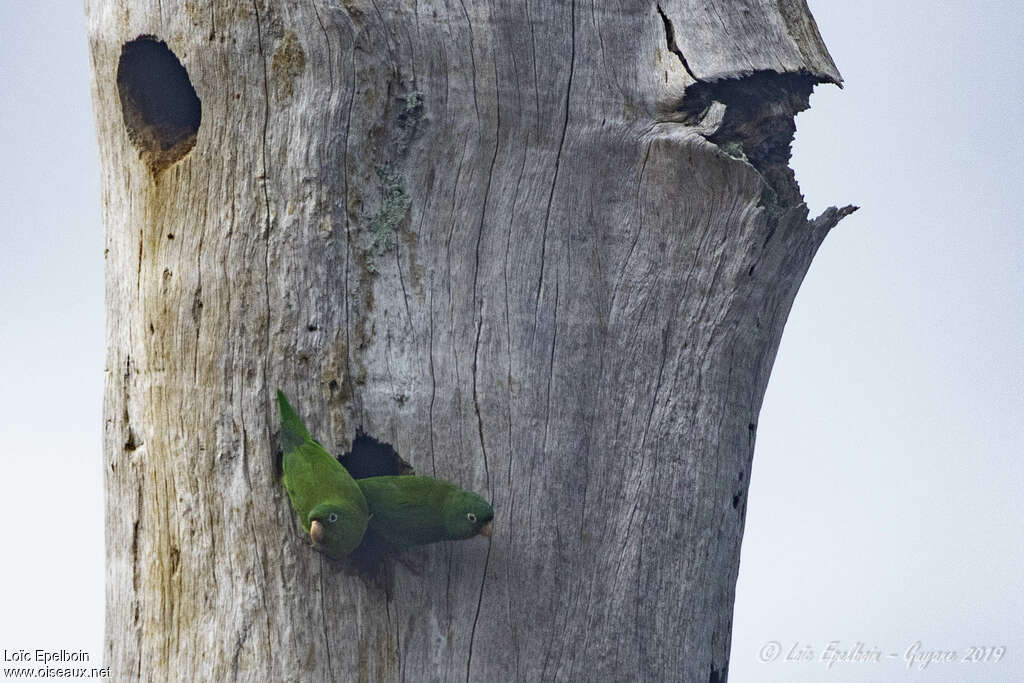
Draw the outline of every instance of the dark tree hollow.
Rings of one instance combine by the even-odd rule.
[[[117,81],[123,118],[129,137],[143,160],[155,175],[181,159],[194,147],[201,121],[201,102],[189,78],[187,71],[178,58],[165,43],[151,36],[142,36],[124,44],[118,64]]]

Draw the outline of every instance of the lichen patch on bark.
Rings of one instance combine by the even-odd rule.
[[[279,104],[286,102],[293,97],[295,89],[294,82],[305,69],[306,59],[304,52],[296,34],[289,30],[280,42],[274,53],[271,66],[274,82],[275,92],[275,101]]]

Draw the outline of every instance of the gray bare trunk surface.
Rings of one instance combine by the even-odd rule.
[[[620,2],[439,0],[202,1],[86,0],[106,232],[107,341],[105,436],[107,581],[106,658],[117,679],[381,681],[725,681],[732,612],[757,415],[788,311],[817,246],[849,207],[810,220],[787,163],[794,119],[815,84],[840,81],[803,0],[624,0]],[[275,389],[284,389],[318,438],[337,455],[350,448],[358,429],[391,444],[419,473],[446,478],[493,499],[496,514],[494,538],[431,546],[409,553],[422,574],[389,565],[390,582],[371,580],[314,552],[295,521],[278,476]]]

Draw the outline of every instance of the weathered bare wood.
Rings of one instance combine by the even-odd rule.
[[[723,681],[727,673],[732,606],[756,421],[789,306],[819,243],[847,210],[831,210],[811,222],[787,166],[792,121],[814,83],[840,80],[802,0],[570,2],[194,2],[87,0],[107,247],[108,350],[104,442],[107,495],[107,660],[119,678],[198,680],[576,680]],[[312,553],[293,519],[276,473],[277,387],[285,389],[323,442],[340,454],[360,429],[391,444],[418,470],[491,495],[497,512],[494,539],[422,549],[422,576],[398,567],[386,589]],[[123,45],[153,35],[181,60],[203,108],[195,143],[144,154],[116,82]]]

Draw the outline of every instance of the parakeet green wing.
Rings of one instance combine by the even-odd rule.
[[[378,536],[391,545],[401,548],[447,540],[458,540],[470,538],[478,534],[490,537],[493,514],[492,506],[478,494],[463,490],[448,482],[423,476],[379,476],[356,480],[366,499],[370,513],[369,528]]]
[[[282,464],[285,489],[303,528],[309,534],[314,544],[333,557],[342,557],[349,554],[360,542],[367,526],[368,510],[365,498],[356,482],[338,461],[310,436],[306,428],[281,391],[277,395],[281,418],[281,444],[283,452]]]

